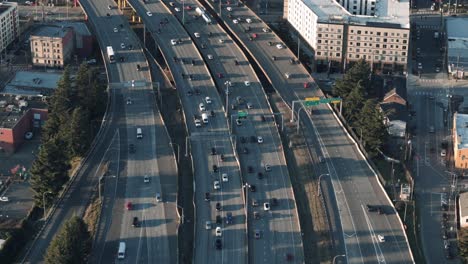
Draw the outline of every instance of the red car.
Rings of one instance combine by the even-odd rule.
[[[218,73],[218,78],[222,79],[224,77],[222,73]]]
[[[189,5],[185,5],[185,10],[192,10],[192,7]]]
[[[309,88],[310,85],[309,82],[304,82],[303,86],[305,87],[303,88]]]
[[[126,209],[128,210],[132,210],[132,203],[131,202],[127,202],[126,205]]]

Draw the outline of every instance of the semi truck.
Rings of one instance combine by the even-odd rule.
[[[107,55],[110,62],[110,63],[114,63],[115,61],[115,54],[113,50],[112,46],[107,46]]]

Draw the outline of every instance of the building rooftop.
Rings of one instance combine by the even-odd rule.
[[[65,36],[71,28],[70,27],[56,26],[43,26],[45,27],[41,27],[33,33],[32,32],[31,37],[46,37],[61,38]]]
[[[375,16],[353,15],[337,2],[333,0],[302,0],[318,17],[318,22],[329,23],[344,23],[357,25],[401,28],[410,29],[409,14],[410,16],[409,7],[409,0],[376,0]]]
[[[402,121],[407,122],[408,118],[408,114],[406,106],[404,106],[398,103],[392,102],[388,102],[390,103],[381,103],[380,106],[386,117],[391,121],[398,120]]]
[[[460,193],[459,198],[460,212],[460,216],[468,216],[468,192],[464,192],[466,193]]]
[[[13,7],[17,6],[17,3],[15,2],[4,2],[0,3],[0,17],[3,13],[7,12],[8,9]]]
[[[457,135],[458,149],[464,149],[468,148],[468,114],[465,114],[455,113],[456,131]]]
[[[88,36],[92,35],[85,23],[79,22],[72,22],[62,21],[56,24],[67,27],[72,27],[77,34],[81,35]]]
[[[45,72],[35,72],[17,71],[13,79],[7,84],[2,92],[4,94],[16,95],[33,96],[48,95],[54,92],[57,86],[58,82],[62,76],[61,72],[57,73]]]
[[[21,96],[0,96],[0,128],[13,128],[16,124],[27,111],[32,108],[37,108],[42,109],[47,108],[47,104],[40,99],[35,99],[25,98]]]

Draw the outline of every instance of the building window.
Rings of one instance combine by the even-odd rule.
[[[386,32],[384,32],[384,36],[388,36],[388,33]]]
[[[402,46],[402,50],[406,50],[406,46]]]
[[[380,48],[380,44],[376,44],[376,48]]]
[[[321,43],[321,40],[318,40],[317,43]]]
[[[322,37],[322,34],[318,34],[318,37]]]
[[[387,42],[387,39],[385,38],[384,37],[383,42]]]
[[[320,56],[321,54],[321,52],[317,52],[317,55]]]
[[[351,33],[354,33],[354,30],[351,30]]]
[[[377,36],[380,36],[381,34],[381,32],[377,32]]]
[[[358,58],[361,56],[358,54],[357,53],[355,57]]]
[[[406,56],[406,52],[402,52],[402,56]]]
[[[336,57],[340,57],[340,53],[336,53]]]
[[[407,42],[407,40],[403,40],[403,44],[406,44]]]
[[[406,38],[407,38],[408,35],[407,34],[403,34],[403,37]]]

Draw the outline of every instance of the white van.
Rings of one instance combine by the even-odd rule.
[[[141,128],[137,128],[137,139],[142,139],[143,137],[142,133],[142,129]]]
[[[208,115],[205,113],[202,114],[202,119],[203,123],[207,124],[208,122]]]
[[[118,255],[118,259],[123,259],[125,258],[126,248],[126,243],[124,242],[120,242],[119,244]]]

